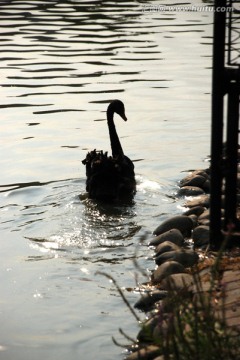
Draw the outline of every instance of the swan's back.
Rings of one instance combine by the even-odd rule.
[[[89,194],[89,198],[109,201],[116,200],[130,196],[133,196],[136,190],[136,184],[133,164],[127,157],[119,158],[108,157],[107,154],[100,151],[93,150],[87,154],[86,158],[82,161],[85,166],[86,164],[86,174],[87,178],[86,185],[86,189]]]

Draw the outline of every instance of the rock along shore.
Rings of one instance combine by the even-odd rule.
[[[196,297],[199,301],[199,294],[215,291],[215,293],[223,291],[221,285],[222,278],[217,277],[212,280],[211,276],[212,270],[216,263],[216,253],[207,251],[209,243],[209,211],[210,169],[193,171],[180,182],[178,195],[187,199],[185,203],[186,211],[181,214],[169,218],[162,222],[153,232],[153,236],[149,241],[149,247],[154,250],[153,260],[156,266],[152,273],[148,284],[144,286],[140,298],[133,307],[146,313],[146,318],[137,336],[137,342],[130,350],[127,360],[143,359],[148,360],[163,360],[164,356],[161,347],[162,337],[167,335],[172,323],[170,314],[176,313],[176,306],[181,307],[181,302],[175,300],[188,298],[191,304]],[[229,253],[227,257],[222,255],[220,263],[222,273],[229,268]],[[232,252],[231,256],[235,259],[233,263],[237,264],[240,259],[240,252]],[[239,305],[237,305],[239,313],[237,324],[240,331],[240,316]],[[235,269],[238,273],[240,283],[240,266]]]

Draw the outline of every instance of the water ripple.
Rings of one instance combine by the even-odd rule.
[[[209,129],[209,106],[212,29],[212,14],[205,12],[144,12],[143,7],[147,5],[194,5],[194,1],[179,0],[172,4],[171,0],[105,0],[1,0],[0,13],[1,129],[0,133],[1,149],[0,221],[1,235],[1,288],[2,323],[1,342],[7,349],[6,356],[13,359],[24,357],[28,351],[35,359],[48,358],[70,359],[82,358],[83,353],[87,359],[122,359],[123,353],[111,343],[111,335],[116,334],[118,325],[122,324],[132,333],[137,333],[127,312],[121,312],[122,304],[114,288],[94,275],[97,270],[108,272],[124,286],[134,287],[134,269],[132,261],[136,254],[136,245],[142,235],[149,234],[165,218],[178,211],[174,192],[181,171],[187,162],[189,167],[203,166],[199,158],[205,154]],[[118,96],[124,101],[129,121],[126,126],[116,118],[116,125],[126,154],[136,162],[137,193],[132,203],[108,206],[86,199],[85,184],[85,170],[81,162],[88,149],[110,149],[105,113],[107,102]],[[154,267],[145,257],[147,244],[140,245],[137,256],[144,269]],[[114,301],[106,301],[114,295]]]

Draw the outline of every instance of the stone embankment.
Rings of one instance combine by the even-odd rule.
[[[195,170],[180,182],[179,196],[188,198],[185,204],[186,211],[182,214],[170,218],[162,222],[153,232],[153,237],[149,241],[149,247],[154,249],[153,259],[157,265],[151,276],[148,287],[145,287],[134,307],[139,310],[146,312],[147,318],[137,336],[137,346],[133,347],[131,352],[125,359],[130,360],[141,359],[164,360],[160,346],[163,333],[167,333],[169,326],[169,312],[172,312],[174,306],[179,306],[178,297],[185,297],[187,293],[191,298],[204,292],[214,294],[212,302],[220,304],[220,300],[216,301],[216,297],[224,299],[224,303],[234,304],[235,318],[231,307],[225,313],[229,327],[237,325],[240,330],[240,308],[239,304],[240,296],[240,266],[238,265],[240,253],[231,252],[231,259],[236,259],[229,262],[229,254],[226,256],[222,254],[221,259],[217,259],[217,254],[207,251],[209,240],[209,208],[210,170]],[[218,275],[212,280],[213,267],[216,271],[216,262],[218,266]],[[238,289],[232,285],[232,276],[238,280]],[[229,291],[226,295],[226,281],[229,286]],[[219,308],[215,308],[215,313],[220,313]],[[233,270],[233,263],[236,265]]]

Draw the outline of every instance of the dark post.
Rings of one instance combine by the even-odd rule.
[[[232,225],[236,228],[237,226],[237,219],[236,215],[237,203],[237,175],[238,153],[238,140],[239,118],[239,85],[236,81],[229,84],[228,95],[228,103],[227,126],[226,156],[226,160],[225,199],[225,229]]]
[[[221,193],[223,173],[222,172],[223,125],[223,103],[225,91],[224,57],[225,55],[225,33],[226,11],[217,11],[218,8],[226,7],[226,0],[215,0],[214,24],[213,63],[212,92],[212,117],[211,140],[211,180],[210,203],[210,243],[211,247],[216,249],[220,247],[222,238],[221,231]]]

